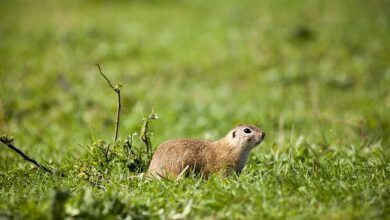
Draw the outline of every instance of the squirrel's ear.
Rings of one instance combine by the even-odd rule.
[[[236,136],[236,131],[233,131],[232,136],[234,139]]]

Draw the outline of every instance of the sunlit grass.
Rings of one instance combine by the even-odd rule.
[[[79,2],[17,1],[0,4],[0,132],[15,136],[15,145],[37,160],[59,172],[52,176],[39,171],[4,146],[0,145],[0,216],[37,219],[70,217],[95,218],[132,216],[136,218],[169,218],[292,219],[384,219],[390,215],[389,168],[390,94],[390,59],[389,4],[385,1],[323,1],[319,2],[303,1],[286,2],[245,0],[238,3],[234,1],[135,1],[130,3],[98,1]],[[95,63],[99,63],[113,82],[122,84],[122,109],[118,155],[127,136],[140,130],[143,117],[153,110],[160,116],[152,125],[154,147],[165,140],[178,137],[189,137],[214,140],[219,138],[238,123],[254,123],[267,133],[267,139],[252,154],[241,176],[225,178],[214,176],[208,179],[187,178],[176,181],[152,181],[142,176],[121,157],[107,164],[95,154],[89,154],[92,146],[100,141],[111,142],[115,123],[116,97],[97,71]],[[93,173],[90,178],[82,174],[86,170]],[[143,146],[136,135],[135,145]],[[131,158],[133,165],[140,160]]]

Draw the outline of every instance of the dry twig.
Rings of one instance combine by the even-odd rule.
[[[0,141],[6,145],[6,146],[10,148],[21,156],[26,160],[32,163],[36,166],[42,169],[46,172],[52,174],[52,171],[44,166],[40,164],[36,161],[28,156],[20,150],[14,146],[13,147],[12,141],[13,143],[13,137],[11,137],[7,135],[3,135],[0,137]]]
[[[117,105],[116,120],[115,125],[116,123],[114,137],[114,142],[116,142],[118,135],[119,128],[120,116],[121,104],[120,91],[122,87],[122,85],[120,84],[115,85],[117,86],[113,86],[113,85],[111,82],[101,70],[101,69],[99,65],[100,64],[96,64],[99,70],[99,72],[102,76],[106,80],[108,84],[117,94]]]

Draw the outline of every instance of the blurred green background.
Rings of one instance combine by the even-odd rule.
[[[386,152],[390,148],[390,1],[380,0],[283,1],[279,0],[156,1],[1,1],[0,3],[0,133],[7,133],[16,137],[16,145],[38,160],[61,162],[69,153],[80,152],[91,136],[110,141],[113,133],[116,107],[116,96],[99,74],[95,65],[99,62],[105,74],[114,82],[122,84],[122,115],[120,129],[120,138],[140,129],[142,117],[154,109],[160,119],[153,122],[153,147],[165,140],[177,137],[189,137],[217,140],[238,123],[255,124],[267,133],[267,140],[254,151],[254,155],[261,155],[276,149],[286,149],[291,138],[316,145],[319,151],[325,149],[342,150],[357,149],[362,152],[370,151],[379,143]],[[0,172],[4,175],[13,170],[25,170],[30,166],[7,148],[0,146]]]
[[[169,138],[184,136],[217,139],[237,123],[254,123],[270,134],[265,145],[282,144],[285,130],[288,137],[292,128],[311,142],[342,147],[352,144],[359,145],[371,139],[380,140],[388,146],[390,129],[390,46],[389,13],[390,5],[388,1],[245,1],[231,1],[1,1],[0,18],[0,131],[16,136],[21,145],[29,146],[34,153],[48,158],[61,158],[62,152],[88,141],[91,134],[106,139],[112,136],[117,98],[98,74],[95,63],[99,63],[113,82],[123,84],[123,105],[120,135],[128,134],[139,127],[142,117],[154,108],[161,118],[154,124],[155,144]],[[5,152],[1,154],[3,161],[13,156]]]

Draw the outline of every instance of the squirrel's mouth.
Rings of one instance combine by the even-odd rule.
[[[255,143],[255,146],[259,145],[263,140],[264,140],[265,136],[260,137]]]
[[[247,142],[251,149],[259,145],[264,139],[265,135],[261,135],[260,137],[251,137]]]

